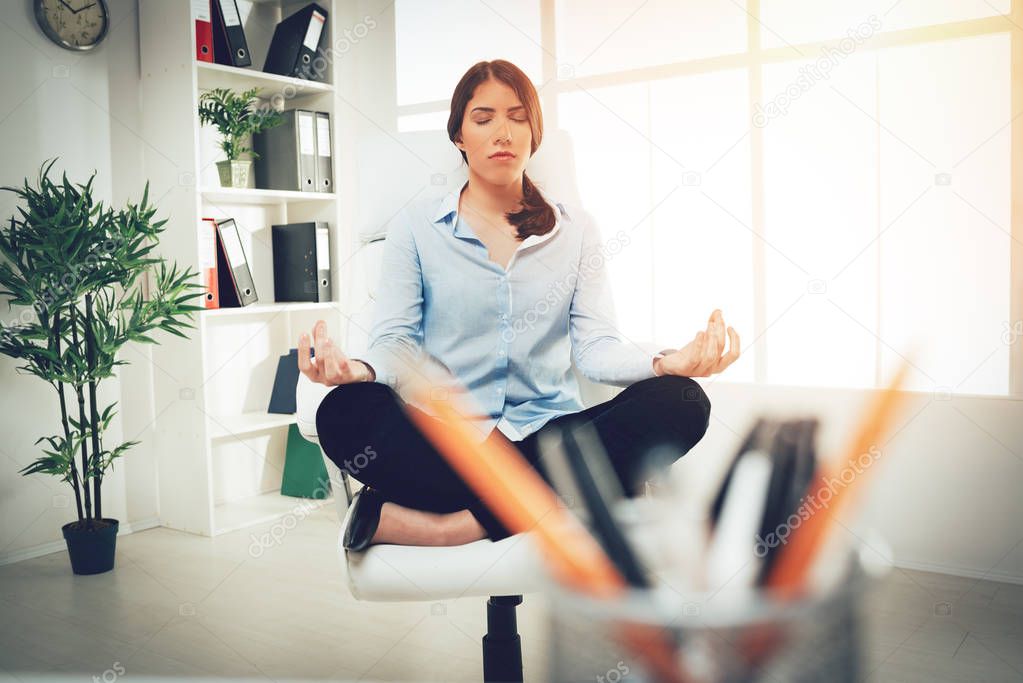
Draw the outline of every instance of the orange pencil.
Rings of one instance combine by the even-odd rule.
[[[780,550],[776,561],[766,579],[765,585],[774,590],[782,597],[793,597],[804,589],[807,577],[833,525],[834,516],[843,508],[848,506],[853,498],[863,487],[862,483],[852,482],[831,494],[828,511],[819,511],[809,517],[792,532],[789,542]],[[888,387],[874,395],[865,413],[859,428],[846,448],[845,457],[814,480],[807,497],[815,501],[824,489],[828,487],[827,481],[840,478],[841,468],[876,445],[883,434],[888,431],[893,421],[898,407],[904,401],[904,394],[899,391],[911,364],[905,359]]]
[[[567,584],[601,596],[608,596],[624,585],[616,568],[584,526],[560,503],[555,493],[514,447],[502,441],[475,442],[473,438],[472,426],[465,421],[449,400],[432,396],[432,390],[416,395],[417,401],[432,408],[438,421],[417,412],[411,412],[410,416],[420,430],[444,456],[452,467],[512,533],[534,532],[543,547],[546,558],[552,561],[561,579]]]
[[[531,532],[539,543],[544,559],[551,563],[556,574],[567,585],[600,598],[609,598],[624,594],[628,588],[625,579],[579,520],[560,504],[556,494],[513,446],[501,440],[478,442],[472,428],[444,391],[439,397],[432,383],[414,377],[409,383],[413,401],[433,410],[434,418],[410,410],[409,417],[467,484],[512,533]],[[673,683],[684,683],[689,679],[682,671],[675,648],[659,629],[641,624],[622,624],[618,634],[621,640],[643,660],[658,680]],[[457,393],[452,397],[471,401],[467,394]]]

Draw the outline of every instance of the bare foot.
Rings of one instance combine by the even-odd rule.
[[[381,508],[379,524],[371,542],[375,544],[384,543],[408,545],[435,546],[450,546],[459,545],[486,538],[488,534],[468,509],[452,513],[434,513],[405,507],[392,502],[385,502]]]

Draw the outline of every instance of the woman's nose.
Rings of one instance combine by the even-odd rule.
[[[512,133],[510,124],[506,121],[498,130],[497,140],[503,139],[510,142],[512,139]]]

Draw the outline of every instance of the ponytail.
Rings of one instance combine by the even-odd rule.
[[[553,208],[545,200],[539,191],[527,175],[523,172],[523,197],[520,211],[506,213],[506,217],[509,223],[517,227],[517,237],[522,240],[531,235],[544,235],[552,230],[556,221],[556,216]]]

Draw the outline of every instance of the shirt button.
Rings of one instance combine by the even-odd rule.
[[[505,351],[502,349],[498,351],[498,355],[503,357],[505,355]]]

